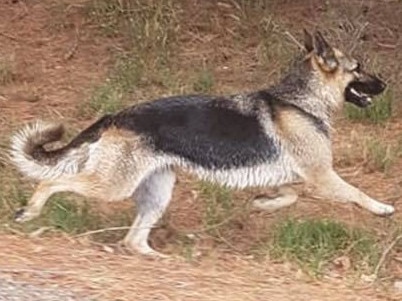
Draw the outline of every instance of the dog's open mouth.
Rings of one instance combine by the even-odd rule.
[[[372,98],[377,95],[383,92],[386,86],[386,84],[379,79],[375,77],[370,77],[370,80],[366,81],[354,81],[350,83],[347,87],[345,91],[345,100],[363,108],[368,106],[372,104]]]
[[[360,107],[366,107],[372,104],[372,96],[374,95],[367,94],[363,92],[357,90],[352,83],[346,89],[345,93],[345,97],[346,101],[350,102]]]

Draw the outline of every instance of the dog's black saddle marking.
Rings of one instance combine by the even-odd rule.
[[[209,169],[227,168],[251,166],[258,163],[276,160],[279,154],[278,147],[272,139],[264,133],[263,129],[257,118],[257,112],[240,113],[234,106],[232,101],[228,99],[196,95],[197,96],[178,96],[161,99],[131,107],[115,115],[112,122],[116,127],[130,130],[149,138],[148,142],[155,150],[185,158],[191,162]]]

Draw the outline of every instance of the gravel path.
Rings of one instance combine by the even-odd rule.
[[[41,286],[32,285],[28,283],[5,279],[0,276],[0,301],[90,301],[90,299],[79,297],[68,291],[55,287],[50,288],[46,288]]]

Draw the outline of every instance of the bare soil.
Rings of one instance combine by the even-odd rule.
[[[312,280],[290,266],[268,262],[257,263],[240,256],[220,254],[215,257],[195,263],[185,263],[182,258],[175,258],[158,260],[146,258],[135,255],[112,254],[82,245],[77,241],[63,238],[29,239],[13,236],[3,236],[0,245],[0,265],[2,270],[15,278],[46,286],[58,285],[62,287],[72,288],[84,295],[89,294],[97,300],[224,300],[301,300],[306,298],[319,301],[324,300],[399,300],[402,296],[389,292],[383,287],[358,284],[329,276],[321,281]]]

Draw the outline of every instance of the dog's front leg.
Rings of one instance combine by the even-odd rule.
[[[318,193],[322,196],[336,201],[345,202],[352,202],[364,208],[377,215],[386,216],[393,214],[395,210],[393,206],[382,203],[371,198],[361,191],[360,190],[344,181],[334,170],[328,170],[322,171],[315,172],[313,177],[309,178],[308,182],[313,185]]]

